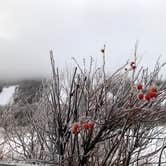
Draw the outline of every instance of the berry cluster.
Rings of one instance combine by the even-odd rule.
[[[83,123],[82,126],[83,129],[90,129],[94,127],[94,123],[92,122],[87,123],[89,122],[85,123]]]
[[[156,98],[157,96],[157,91],[156,87],[152,86],[145,95],[142,91],[143,87],[141,83],[140,82],[137,86],[137,90],[139,90],[140,91],[137,96],[139,100],[146,99],[144,100],[148,101],[152,98]]]
[[[76,123],[73,123],[71,130],[73,134],[76,134],[78,131],[80,126],[79,123],[75,122]]]
[[[130,65],[133,70],[137,69],[136,68],[136,63],[135,62],[131,62]]]
[[[131,63],[130,61],[130,69],[135,70],[136,68],[136,64],[133,60]],[[128,68],[125,68],[125,71],[128,71]]]
[[[73,134],[77,134],[80,128],[81,129],[90,129],[94,128],[94,123],[92,122],[86,122],[82,123],[82,124],[81,126],[78,122],[74,122],[76,123],[73,123],[71,130]]]

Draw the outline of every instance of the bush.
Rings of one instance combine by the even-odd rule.
[[[67,84],[67,82],[55,67],[52,50],[50,53],[52,70],[53,75],[52,80],[47,81],[44,86],[43,94],[38,103],[37,109],[33,110],[33,114],[26,114],[30,122],[24,130],[13,122],[6,132],[8,136],[8,141],[12,141],[21,145],[23,151],[21,155],[25,160],[32,161],[36,161],[55,165],[90,166],[94,165],[103,166],[117,165],[117,166],[140,165],[156,162],[150,159],[157,156],[157,164],[161,162],[162,154],[165,148],[162,143],[156,148],[151,148],[150,152],[147,147],[155,140],[160,140],[161,126],[165,119],[166,82],[160,79],[159,72],[164,65],[161,65],[157,62],[153,72],[149,72],[148,68],[144,69],[137,66],[136,55],[133,61],[127,63],[109,76],[105,73],[105,48],[102,49],[103,59],[103,64],[102,68],[92,70],[92,62],[88,71],[82,69],[78,64],[72,75],[71,81]],[[163,138],[160,142],[164,143]],[[14,137],[10,136],[11,132]],[[143,96],[140,97],[140,92]],[[23,130],[25,132],[19,132]]]

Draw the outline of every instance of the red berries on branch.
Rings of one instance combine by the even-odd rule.
[[[152,86],[154,87],[150,87],[149,91],[144,95],[142,92],[138,93],[137,98],[140,100],[144,99],[143,98],[147,101],[148,101],[152,98],[158,97],[157,96],[157,91],[156,87]],[[137,90],[142,90],[143,89],[143,85],[140,83],[138,83],[137,86]]]
[[[89,124],[87,123],[83,123],[82,126],[83,129],[88,129],[89,128]]]
[[[75,122],[74,124],[73,122],[72,129],[71,130],[73,134],[76,134],[78,131],[80,126],[79,123]]]
[[[92,129],[94,127],[94,123],[92,122],[85,122],[87,123],[83,123],[82,126],[83,129]]]
[[[140,101],[141,100],[144,98],[144,95],[141,91],[140,93],[138,93],[137,97]],[[137,90],[142,90],[143,88],[143,87],[142,83],[138,83],[137,86]]]
[[[145,98],[145,100],[149,101],[151,98],[150,93],[146,93]]]
[[[131,62],[130,65],[133,70],[137,69],[136,68],[136,66],[135,62]]]
[[[89,128],[91,128],[89,129],[94,128],[94,123],[93,122],[89,122]]]
[[[71,131],[73,134],[77,134],[80,128],[85,129],[90,129],[94,128],[94,123],[92,122],[86,122],[82,123],[81,127],[80,124],[78,122],[74,122],[76,123],[73,123],[71,130]]]
[[[130,69],[135,70],[136,68],[136,63],[133,61],[129,63],[130,67]],[[128,68],[126,66],[125,71],[128,71]],[[101,50],[101,52],[102,52],[102,51]],[[129,71],[130,71],[130,70],[129,69]]]
[[[137,86],[138,91],[139,90],[142,90],[143,88],[143,86],[140,82]]]
[[[157,92],[157,89],[155,87],[151,87],[150,90],[150,92]]]
[[[138,93],[137,98],[138,96],[138,99],[142,100],[144,98],[144,94],[142,93]]]
[[[157,97],[157,93],[152,91],[150,91],[149,94],[151,97],[151,98],[156,97]]]

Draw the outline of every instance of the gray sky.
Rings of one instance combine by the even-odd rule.
[[[145,66],[150,65],[154,65],[155,61],[160,54],[162,54],[161,61],[166,61],[166,5],[166,0],[0,0],[0,79],[9,78],[14,79],[14,78],[35,76],[48,74],[50,70],[49,61],[49,50],[53,48],[57,66],[64,68],[66,64],[70,65],[72,62],[71,57],[75,57],[80,63],[84,57],[88,59],[91,55],[100,63],[101,59],[100,50],[105,43],[107,46],[107,68],[112,70],[126,62],[126,60],[132,57],[134,45],[136,40],[139,40],[139,48],[138,55],[143,58],[142,62]]]

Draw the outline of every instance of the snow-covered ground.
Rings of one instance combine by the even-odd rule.
[[[43,166],[47,166],[47,164],[43,164],[39,163],[35,164],[28,164],[28,162],[21,161],[22,158],[23,160],[24,152],[23,147],[21,145],[22,142],[21,141],[18,137],[13,137],[10,139],[6,138],[5,134],[5,130],[2,128],[0,128],[0,159],[2,155],[3,155],[3,158],[1,159],[0,160],[0,166],[3,164],[8,164],[10,166],[36,166],[34,165]],[[30,138],[29,134],[26,134],[24,138],[21,139],[24,139],[25,143],[26,146],[29,147],[30,139]]]
[[[4,154],[7,156],[11,156],[15,158],[19,157],[23,150],[21,146],[16,146],[19,144],[21,144],[20,140],[16,139],[18,138],[13,138],[13,141],[5,139],[5,132],[3,128],[0,128],[0,157],[2,152]],[[163,145],[163,141],[165,144],[166,140],[165,139],[166,135],[165,130],[166,132],[166,126],[159,126],[161,127],[157,127],[153,130],[155,138],[151,140],[152,141],[148,144],[146,149],[141,152],[141,156],[144,156],[154,151]],[[0,105],[3,106],[8,105],[6,104],[12,103],[13,96],[18,85],[12,85],[14,86],[5,87],[3,88],[1,93],[0,94]],[[152,162],[153,163],[158,163],[160,151],[151,157],[149,157],[148,156],[148,161]],[[166,152],[163,152],[162,158],[162,162],[166,160]],[[29,136],[25,134],[25,141],[28,145],[29,141]],[[14,163],[13,164],[21,166],[25,165],[26,166],[30,166],[29,164],[21,163],[22,164]],[[6,161],[0,161],[0,165],[5,164],[8,162]],[[147,158],[142,157],[142,161],[145,162],[147,159]],[[157,164],[152,164],[150,165],[154,166]],[[10,161],[8,164],[12,164]],[[166,165],[166,164],[162,165],[162,166]],[[64,98],[66,97],[65,95]],[[12,150],[15,149],[14,151]],[[18,153],[15,152],[17,151]],[[111,93],[110,95],[112,95]]]
[[[162,148],[165,143],[166,135],[165,130],[166,132],[166,126],[162,125],[164,126],[158,126],[153,129],[151,134],[152,136],[152,137],[144,150],[141,152],[142,160],[143,163],[146,163],[147,160],[149,163],[152,163],[148,165],[154,166],[157,166],[159,161],[159,158],[161,150],[159,150],[159,152],[158,149]],[[161,158],[161,162],[165,162],[166,158],[166,153],[165,150],[162,154]],[[158,152],[154,154],[153,155],[148,157],[149,154],[155,152],[155,151],[158,151]],[[166,163],[162,164],[161,165],[161,166],[165,166],[166,164]]]
[[[154,139],[152,139],[143,151],[141,151],[140,155],[142,159],[139,162],[139,164],[144,163],[144,165],[151,166],[156,166],[158,165],[159,157],[161,150],[157,153],[151,156],[146,156],[149,154],[155,152],[158,148],[162,147],[163,143],[165,143],[165,138],[166,132],[165,134],[166,128],[166,126],[157,126],[159,127],[155,127],[152,132],[152,135],[154,135]],[[20,140],[16,137],[14,137],[11,139],[6,139],[5,134],[2,133],[5,133],[4,129],[0,128],[1,137],[0,138],[0,151],[2,151],[5,156],[4,159],[5,160],[8,158],[9,157],[13,158],[18,159],[23,156],[23,150],[21,146],[18,146],[19,144],[22,145],[21,144]],[[25,136],[24,140],[27,146],[27,148],[30,142],[30,138],[29,134],[25,134]],[[161,160],[162,158],[162,162],[165,162],[166,158],[166,152],[164,151]],[[133,155],[132,160],[133,160],[137,159],[134,156]],[[146,162],[147,161],[152,164],[145,164]],[[166,164],[164,163],[165,164],[161,164],[161,166],[165,166]],[[9,163],[12,161],[9,158]],[[0,164],[1,166],[1,162],[0,160]],[[24,166],[28,166],[30,165],[26,165]],[[5,142],[4,144],[2,143]],[[24,165],[23,163],[22,166]],[[19,164],[18,166],[20,166]]]
[[[0,94],[0,105],[3,106],[9,104],[12,100],[12,98],[15,92],[17,85],[12,85],[14,86],[5,87],[3,88],[1,93]]]
[[[9,162],[1,161],[0,164],[0,166],[36,166],[33,164],[34,165],[23,163],[24,162],[20,163],[14,162]],[[39,164],[38,166],[40,166]]]

